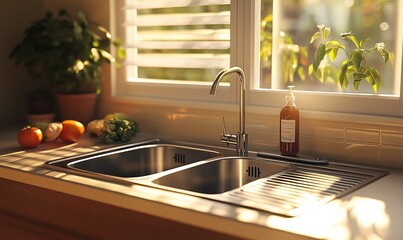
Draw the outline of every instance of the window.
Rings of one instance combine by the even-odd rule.
[[[120,0],[114,7],[124,17],[117,21],[121,23],[119,35],[123,38],[127,50],[124,70],[119,70],[118,77],[126,79],[125,83],[119,85],[118,91],[126,95],[130,95],[134,93],[138,96],[146,97],[158,95],[162,97],[176,99],[185,98],[196,98],[200,89],[204,90],[201,94],[205,98],[208,93],[206,89],[214,79],[215,75],[222,69],[229,67],[230,59],[230,0]],[[182,93],[177,92],[182,89]]]
[[[342,62],[354,52],[355,46],[351,38],[341,38],[340,34],[351,32],[357,41],[366,40],[361,49],[373,49],[371,53],[365,52],[362,56],[367,56],[361,65],[368,67],[357,70],[361,73],[365,73],[364,69],[379,69],[379,74],[383,80],[379,93],[393,95],[397,93],[401,82],[394,77],[393,66],[393,54],[397,45],[398,28],[397,13],[398,9],[397,0],[368,1],[364,0],[350,0],[340,1],[336,0],[324,1],[311,0],[301,1],[291,0],[274,2],[275,11],[273,15],[273,0],[262,0],[261,30],[262,34],[262,44],[261,48],[262,62],[261,88],[285,89],[289,85],[294,85],[301,90],[335,92],[333,91],[355,92],[352,82],[353,75],[350,76],[350,83],[346,89],[340,88],[339,79],[341,71]],[[321,37],[312,43],[310,41],[313,34],[319,30],[317,26],[322,24],[330,29],[330,34],[328,38],[328,44],[332,41],[340,43],[345,49],[337,48],[337,57],[332,61],[326,55],[315,75],[309,67],[314,61],[315,50],[322,41]],[[382,56],[374,47],[378,43],[384,43],[385,49],[391,51],[390,55],[385,52],[389,61],[385,64]],[[372,86],[364,80],[359,83],[358,93],[374,93]],[[272,83],[267,73],[273,68],[276,78]],[[275,60],[270,64],[273,51]],[[270,50],[273,39],[273,44],[276,48]]]
[[[267,23],[261,29],[261,51],[254,54],[262,60],[260,64],[260,77],[252,86],[250,96],[250,103],[254,105],[273,106],[281,106],[284,101],[285,87],[291,84],[297,86],[297,102],[301,109],[360,114],[398,116],[403,116],[402,86],[401,82],[402,64],[402,14],[401,1],[390,0],[374,1],[357,0],[353,1],[348,0],[344,1],[331,0],[325,1],[307,0],[303,1],[289,0],[285,1],[277,0],[260,0],[262,6],[255,11],[261,10],[261,16],[255,20],[255,24]],[[384,42],[388,49],[394,53],[394,63],[385,65],[381,62],[369,62],[374,66],[383,66],[380,70],[384,84],[379,94],[374,94],[370,84],[362,82],[359,89],[359,93],[355,92],[351,84],[347,90],[339,88],[337,73],[333,80],[322,83],[320,79],[308,75],[315,49],[317,43],[310,44],[311,37],[317,29],[318,24],[324,24],[332,28],[332,37],[340,33],[351,31],[355,34],[358,41],[365,37],[372,38],[365,43],[372,46],[377,42]],[[299,69],[300,65],[304,68],[305,79],[301,79]],[[337,58],[333,64],[337,67],[343,61]],[[290,66],[294,67],[294,72],[290,73]],[[338,57],[342,57],[343,53],[339,51]]]
[[[368,1],[364,0],[327,1],[309,0],[196,0],[120,0],[111,2],[115,31],[127,43],[128,55],[126,66],[117,70],[113,92],[118,96],[150,97],[168,99],[216,101],[236,103],[236,81],[229,79],[216,98],[207,99],[206,94],[215,75],[222,68],[236,65],[243,68],[248,81],[247,101],[248,105],[279,108],[284,104],[285,87],[291,83],[296,86],[297,105],[304,110],[325,111],[374,115],[403,116],[402,86],[401,82],[402,68],[402,45],[403,17],[401,1],[393,0]],[[394,53],[394,66],[375,60],[368,60],[370,65],[382,66],[380,72],[384,83],[382,89],[377,95],[373,93],[371,86],[362,81],[359,94],[355,93],[352,87],[346,90],[340,88],[336,79],[327,78],[322,82],[308,71],[318,42],[310,43],[310,39],[320,23],[332,28],[332,37],[351,30],[359,40],[365,37],[371,37],[366,44],[373,45],[377,42],[384,42],[387,49]],[[297,61],[295,71],[291,74],[284,72],[284,65],[296,65],[292,62],[285,63],[280,59],[286,55],[284,49],[298,53],[293,60]],[[341,50],[331,66],[336,68],[343,62]],[[212,31],[214,34],[201,37],[192,33]],[[261,29],[262,20],[266,21],[266,29]],[[289,38],[285,42],[279,38],[285,36]],[[327,18],[323,18],[324,11],[328,13]],[[306,69],[297,70],[300,65]],[[167,56],[174,57],[166,61]],[[301,63],[301,56],[306,59]],[[203,20],[212,21],[207,23]]]

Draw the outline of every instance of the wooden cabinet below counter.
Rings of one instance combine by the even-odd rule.
[[[237,239],[235,237],[185,224],[106,204],[38,187],[0,178],[0,231],[3,239],[9,239],[122,239]]]

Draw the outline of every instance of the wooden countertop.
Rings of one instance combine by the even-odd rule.
[[[77,144],[68,144],[61,142],[45,143],[32,150],[25,150],[19,147],[16,138],[16,131],[8,130],[1,136],[0,159],[0,177],[11,180],[96,201],[155,216],[166,218],[223,233],[249,239],[305,239],[310,238],[317,239],[370,239],[399,239],[403,234],[401,226],[403,222],[403,210],[401,206],[403,198],[403,171],[398,169],[389,169],[388,175],[344,197],[334,200],[327,204],[314,208],[310,213],[291,218],[223,203],[139,185],[128,186],[89,178],[65,172],[52,170],[43,166],[44,162],[64,157],[95,151],[110,146],[97,143],[95,139],[85,136]],[[153,137],[141,134],[132,140],[139,141]]]

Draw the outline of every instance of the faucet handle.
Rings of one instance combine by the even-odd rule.
[[[221,143],[226,143],[228,145],[236,145],[237,143],[237,135],[235,134],[228,134],[226,130],[225,118],[223,115],[223,131],[221,137]]]

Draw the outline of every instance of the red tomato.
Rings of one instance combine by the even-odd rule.
[[[43,136],[43,135],[40,129],[35,127],[27,126],[20,130],[20,131],[18,134],[18,141],[21,146],[25,148],[34,148],[40,144],[42,140]]]

